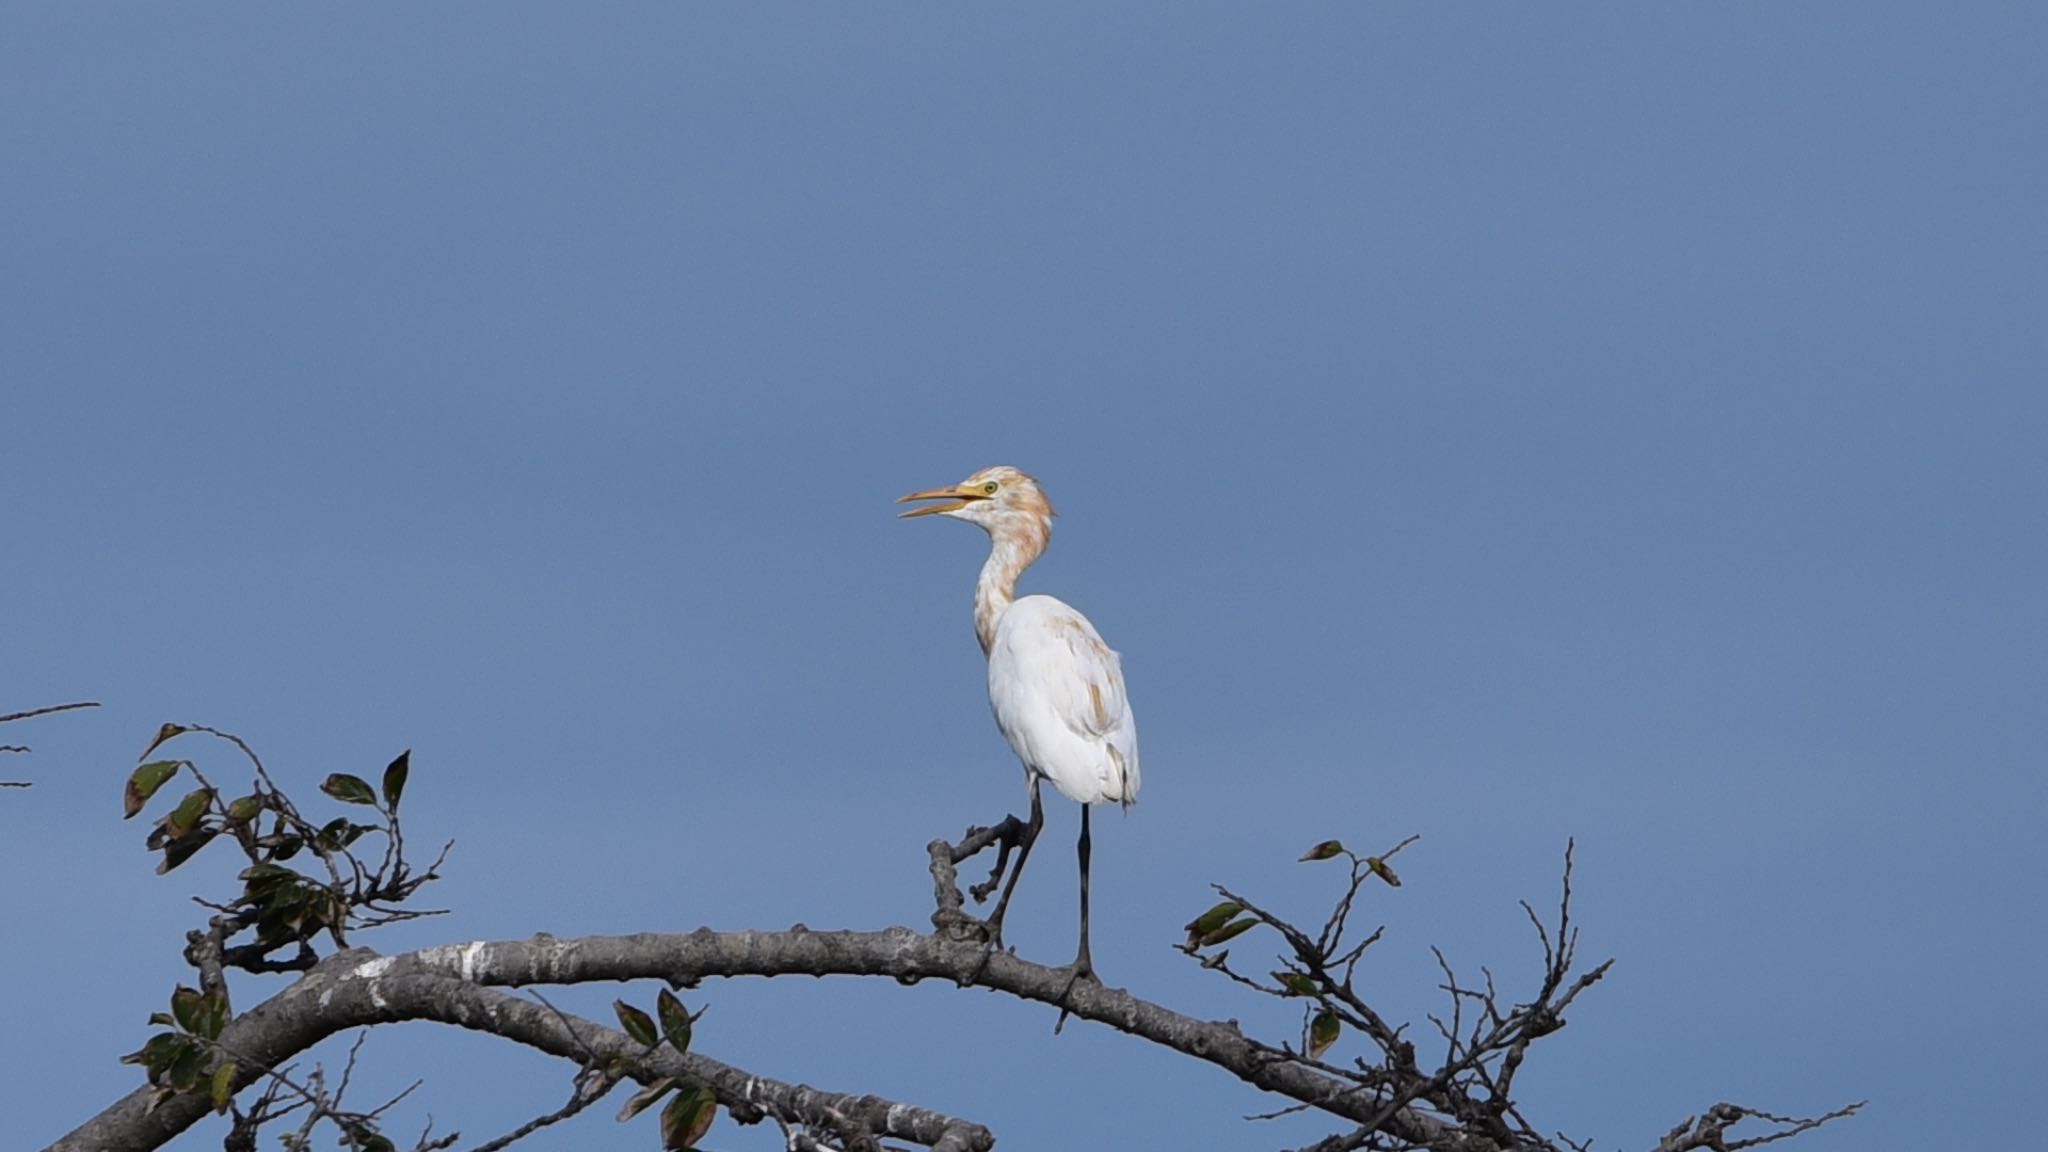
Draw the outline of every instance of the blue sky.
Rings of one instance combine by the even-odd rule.
[[[1417,832],[1369,982],[1391,1015],[1437,1008],[1428,948],[1529,981],[1536,955],[1515,900],[1550,904],[1565,838],[1578,837],[1584,952],[1620,963],[1525,1074],[1527,1106],[1546,1126],[1632,1148],[1720,1098],[1800,1113],[1870,1096],[1868,1118],[1802,1140],[1814,1152],[1932,1131],[1959,1147],[2018,1142],[2044,1015],[2026,977],[2048,930],[2036,834],[2047,810],[2044,302],[2048,302],[2048,19],[2033,5],[1115,6],[951,8],[442,5],[355,9],[14,4],[0,11],[0,490],[7,502],[0,711],[91,697],[103,710],[9,727],[33,790],[0,794],[0,977],[12,1129],[44,1143],[138,1082],[119,1064],[177,979],[188,895],[224,881],[227,860],[158,878],[116,800],[125,769],[166,719],[230,727],[302,786],[415,749],[409,828],[459,842],[437,899],[455,914],[365,941],[389,949],[480,937],[733,927],[925,925],[922,844],[1022,805],[1021,774],[988,717],[968,603],[984,541],[962,524],[894,521],[893,497],[1001,462],[1036,472],[1062,512],[1050,553],[1024,582],[1081,606],[1122,653],[1145,749],[1143,803],[1096,824],[1094,951],[1105,978],[1177,1007],[1285,1036],[1296,1019],[1198,972],[1169,946],[1218,880],[1313,915],[1333,879],[1292,858],[1326,835],[1372,847]],[[1009,1147],[1281,1146],[1321,1127],[1240,1122],[1261,1100],[1218,1072],[994,996],[880,983],[753,981],[706,987],[703,1050],[772,1076],[905,1098],[991,1124]],[[371,1089],[426,1077],[418,1110],[478,1141],[560,1102],[565,1068],[426,1026],[371,1037]],[[1072,806],[1062,801],[1012,917],[1012,942],[1054,964],[1072,953]],[[528,1149],[652,1148],[653,1128],[593,1118]],[[720,1126],[714,1147],[769,1148],[772,1133]],[[616,988],[556,998],[598,1015]]]

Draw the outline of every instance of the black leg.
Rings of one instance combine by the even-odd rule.
[[[1014,868],[995,909],[987,921],[991,949],[1000,947],[1002,927],[1007,908],[1027,858],[1044,822],[1038,777],[1034,774],[1030,778],[1031,816],[1025,828]]]
[[[1068,999],[1078,981],[1085,979],[1094,983],[1100,982],[1093,970],[1089,941],[1089,876],[1092,845],[1090,829],[1090,805],[1083,803],[1081,810],[1081,829],[1077,849],[1079,873],[1080,942],[1071,973],[1061,993],[1061,1012],[1055,1024],[1054,1034],[1060,1033],[1071,1011],[1071,1006]]]
[[[1084,803],[1081,808],[1081,829],[1078,843],[1080,935],[1078,951],[1074,966],[1076,977],[1094,978],[1089,937],[1089,894],[1091,849],[1090,814],[1091,806]]]

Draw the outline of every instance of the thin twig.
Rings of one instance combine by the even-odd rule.
[[[87,708],[95,708],[101,706],[96,702],[75,702],[65,704],[34,709],[4,715],[0,715],[0,724],[51,714]]]
[[[477,1146],[472,1152],[498,1152],[539,1130],[575,1116],[608,1094],[617,1083],[617,1079],[601,1074],[587,1084],[579,1082],[570,1099],[566,1104],[552,1112],[529,1121],[506,1135]]]

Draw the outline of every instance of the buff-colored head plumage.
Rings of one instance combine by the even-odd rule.
[[[990,535],[992,548],[976,587],[975,614],[977,636],[985,653],[990,650],[998,617],[1011,602],[1019,575],[1047,548],[1054,511],[1034,477],[1007,465],[984,468],[954,486],[917,491],[903,497],[898,502],[936,501],[901,514],[906,517],[941,515],[979,525]]]
[[[937,514],[978,524],[994,538],[1036,539],[1038,552],[1049,537],[1054,510],[1034,477],[1012,466],[1000,465],[981,469],[958,484],[948,487],[923,490],[902,497],[898,503],[926,500],[937,502],[902,513],[906,517]]]

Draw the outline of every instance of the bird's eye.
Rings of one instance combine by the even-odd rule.
[[[982,490],[985,495],[992,496],[998,491],[999,486],[997,482],[989,481],[983,485]]]

